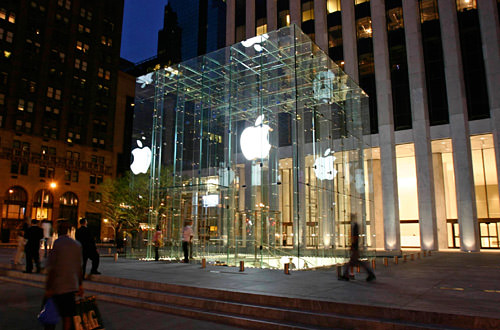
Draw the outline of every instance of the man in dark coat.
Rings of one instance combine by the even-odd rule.
[[[25,247],[26,263],[26,273],[32,273],[33,267],[33,259],[35,262],[36,268],[36,272],[40,273],[41,269],[39,252],[40,244],[40,240],[43,239],[43,230],[38,225],[37,220],[33,219],[30,227],[25,231],[25,237],[27,240]]]
[[[79,222],[80,222],[80,228],[77,229],[75,235],[76,240],[78,240],[82,246],[83,262],[82,269],[83,267],[83,276],[85,276],[87,260],[90,259],[92,260],[91,274],[101,274],[98,272],[99,260],[99,255],[94,239],[91,234],[87,226],[87,222],[86,218],[82,218]]]

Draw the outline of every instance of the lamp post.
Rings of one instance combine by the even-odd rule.
[[[44,193],[45,191],[44,187],[42,190],[41,201],[40,207],[41,211],[41,216],[39,217],[43,218],[43,207],[45,195]],[[54,182],[51,182],[49,186],[50,188],[55,189],[57,186],[58,185]]]

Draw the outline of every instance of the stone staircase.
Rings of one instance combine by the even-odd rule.
[[[149,310],[153,310],[187,317],[228,324],[236,327],[260,329],[382,329],[400,330],[427,329],[500,329],[500,319],[407,310],[392,308],[351,304],[245,293],[144,281],[99,275],[92,277],[84,282],[86,294],[96,295],[98,300],[111,302]],[[0,265],[0,280],[14,282],[20,284],[43,288],[45,279],[44,274],[28,274]]]

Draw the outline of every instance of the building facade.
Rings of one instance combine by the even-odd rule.
[[[500,97],[496,90],[500,84],[500,37],[499,20],[500,2],[494,0],[227,0],[226,29],[226,44],[230,45],[293,23],[301,27],[370,97],[370,125],[364,136],[371,144],[371,162],[374,186],[372,219],[377,229],[375,247],[382,250],[398,251],[402,248],[420,248],[426,250],[456,248],[465,251],[500,248],[500,211],[498,178],[500,165]]]
[[[86,217],[96,236],[105,231],[104,221],[99,210],[101,199],[99,185],[107,178],[115,177],[123,168],[123,161],[128,165],[130,142],[124,131],[134,96],[134,78],[119,73],[123,1],[43,0],[7,0],[0,3],[0,200],[2,241],[7,242],[16,238],[16,229],[25,217],[55,221],[59,218],[69,219],[75,227],[79,218]]]

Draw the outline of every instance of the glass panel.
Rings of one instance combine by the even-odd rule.
[[[400,215],[400,220],[419,220],[418,201],[417,182],[414,149],[414,144],[396,145],[396,154],[397,174],[399,205],[405,205],[399,208]]]
[[[360,223],[362,252],[364,256],[372,255],[366,235],[376,231],[367,228],[367,211],[371,205],[366,193],[373,194],[365,185],[367,166],[363,130],[369,121],[367,95],[294,24],[171,67],[161,69],[137,79],[135,109],[153,119],[151,133],[143,129],[144,145],[151,143],[152,157],[150,174],[149,228],[160,224],[168,243],[162,251],[166,259],[181,257],[180,239],[185,220],[192,220],[194,233],[193,256],[234,265],[244,259],[247,266],[282,268],[284,263],[291,263],[292,268],[308,268],[334,264],[347,257],[351,222],[355,219]],[[162,175],[170,166],[174,169],[166,188]],[[150,247],[145,258],[152,257]],[[170,158],[169,145],[173,145]]]
[[[402,223],[400,227],[401,237],[401,246],[404,247],[420,247],[420,241],[419,224],[417,223]]]
[[[440,140],[432,141],[432,154],[438,157],[438,165],[441,164],[443,179],[445,201],[446,217],[448,219],[458,219],[457,210],[457,204],[455,180],[454,168],[451,139]],[[435,172],[440,169],[435,167]],[[438,177],[436,173],[435,178]]]
[[[341,9],[341,0],[327,0],[327,13],[331,13],[342,10]]]

